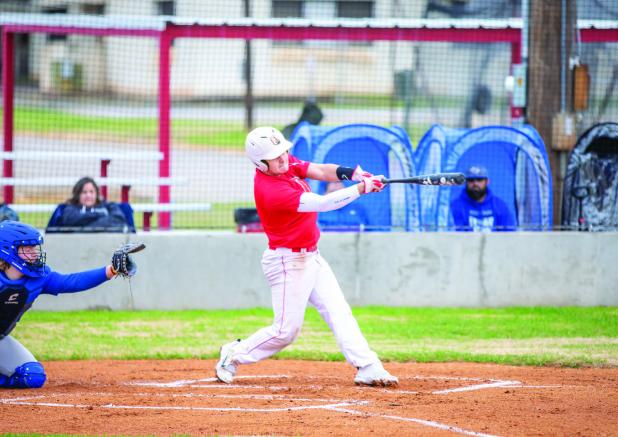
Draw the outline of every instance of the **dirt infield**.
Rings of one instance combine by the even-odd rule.
[[[230,387],[219,383],[212,378],[214,361],[172,360],[167,361],[82,361],[45,363],[49,379],[45,387],[38,390],[0,390],[0,432],[62,433],[88,435],[330,435],[334,436],[389,435],[595,435],[618,435],[618,369],[579,369],[519,367],[462,363],[428,364],[387,363],[386,367],[401,379],[398,389],[355,387],[352,381],[356,370],[344,363],[269,360],[242,368],[239,376]]]

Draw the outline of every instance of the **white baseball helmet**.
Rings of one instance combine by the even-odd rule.
[[[292,143],[285,138],[280,131],[272,127],[259,127],[250,132],[246,137],[245,150],[248,157],[260,171],[264,172],[268,171],[268,167],[263,161],[277,158],[292,147]]]

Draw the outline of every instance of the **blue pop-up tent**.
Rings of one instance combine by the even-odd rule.
[[[414,162],[408,137],[399,129],[392,129],[366,124],[354,124],[335,127],[314,126],[303,123],[292,133],[291,140],[294,144],[291,153],[298,158],[318,163],[333,163],[353,167],[359,164],[364,169],[374,174],[381,174],[387,177],[405,177],[415,174]],[[419,211],[418,186],[398,184],[389,187],[379,194],[364,196],[354,202],[354,206],[363,211],[363,227],[367,230],[389,230],[393,228],[400,228],[408,230],[419,228]],[[309,181],[313,191],[319,194],[325,194],[328,184],[318,181]],[[320,224],[333,221],[319,219]],[[330,213],[320,213],[325,217]]]
[[[489,171],[490,189],[507,204],[515,218],[519,229],[530,230],[550,229],[552,224],[552,192],[550,167],[544,144],[538,132],[531,126],[516,128],[505,126],[488,126],[472,129],[451,129],[435,124],[420,141],[416,151],[417,170],[421,173],[450,172],[463,172],[472,165],[484,165]],[[420,194],[423,226],[427,229],[451,229],[453,224],[450,209],[450,201],[459,194],[463,187],[424,187]]]

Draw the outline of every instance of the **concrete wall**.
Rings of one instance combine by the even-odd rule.
[[[320,243],[321,252],[331,265],[351,305],[494,307],[548,305],[557,306],[618,305],[618,233],[368,233],[364,234],[324,234]],[[147,249],[135,257],[139,267],[137,276],[130,282],[116,279],[93,290],[77,294],[39,297],[33,308],[49,310],[70,310],[91,308],[130,309],[132,292],[135,309],[245,308],[270,306],[270,295],[259,261],[267,240],[263,234],[245,234],[188,232],[154,233],[131,235],[131,240],[146,242]],[[50,267],[61,272],[71,272],[107,264],[113,249],[125,241],[125,236],[112,234],[82,235],[47,235],[45,244]]]

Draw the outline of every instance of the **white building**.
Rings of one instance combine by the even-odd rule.
[[[412,43],[339,43],[332,41],[276,42],[269,40],[254,40],[252,44],[253,84],[255,96],[331,96],[336,93],[388,94],[392,92],[394,72],[412,68],[414,52]],[[120,37],[96,37],[73,35],[67,37],[36,34],[31,43],[31,75],[44,92],[76,89],[81,91],[153,96],[157,94],[158,72],[158,42],[152,38]],[[175,40],[172,50],[172,92],[174,96],[187,98],[236,97],[243,95],[245,88],[244,71],[245,41],[230,39],[183,39]],[[35,10],[48,13],[99,14],[119,16],[174,14],[176,18],[207,19],[244,17],[244,0],[210,0],[202,1],[188,0],[164,1],[142,0],[37,0]],[[336,0],[330,1],[252,0],[251,16],[256,19],[295,15],[310,19],[329,19],[354,16],[378,18],[419,18],[426,0],[403,6],[392,0]]]

